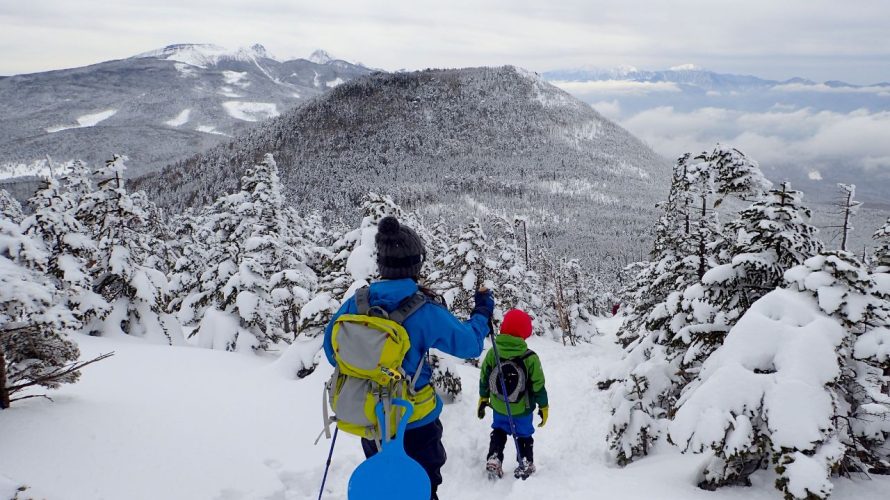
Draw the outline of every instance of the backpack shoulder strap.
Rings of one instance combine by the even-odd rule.
[[[357,309],[360,315],[368,315],[371,307],[370,302],[370,289],[367,285],[355,291],[354,296]]]
[[[403,301],[401,305],[394,311],[389,314],[389,319],[398,323],[401,324],[409,317],[422,307],[427,301],[427,297],[423,293],[418,291],[414,295]]]
[[[529,349],[522,355],[517,360],[524,361],[532,356],[537,355],[534,351]]]

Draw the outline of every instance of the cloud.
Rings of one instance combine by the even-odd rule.
[[[601,101],[590,104],[594,109],[606,117],[617,121],[621,117],[622,111],[619,101],[615,100],[609,101]]]
[[[686,152],[695,152],[711,148],[718,141],[738,147],[764,164],[793,165],[817,172],[821,175],[829,170],[851,166],[890,174],[890,111],[871,112],[863,108],[847,113],[819,111],[808,108],[784,111],[779,108],[765,112],[748,112],[718,108],[701,108],[687,112],[676,111],[673,107],[666,106],[646,110],[622,120],[621,124],[664,156],[674,158]]]
[[[832,86],[821,83],[816,83],[812,84],[806,83],[790,83],[773,86],[771,90],[782,92],[811,92],[844,94],[855,93],[876,94],[883,97],[890,97],[890,86],[881,86],[877,85],[867,86]]]
[[[644,82],[628,80],[577,81],[557,81],[548,82],[562,89],[575,95],[582,96],[599,93],[617,95],[641,95],[656,92],[680,92],[681,90],[677,84],[673,82]]]
[[[137,0],[45,0],[26,2],[7,0],[0,11],[0,74],[73,67],[131,55],[173,43],[208,42],[227,47],[247,46],[259,42],[283,56],[308,54],[319,46],[345,58],[388,69],[512,64],[539,71],[587,65],[610,67],[626,64],[659,69],[689,60],[718,71],[755,74],[777,79],[799,76],[822,80],[836,78],[867,83],[890,79],[890,47],[886,42],[886,20],[890,14],[890,4],[885,0],[859,0],[850,3],[833,0],[749,0],[745,2],[674,0],[667,2],[615,2],[611,0],[563,0],[554,3],[535,0],[453,0],[449,2],[417,0],[319,2],[312,0]]]

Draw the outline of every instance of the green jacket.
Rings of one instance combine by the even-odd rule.
[[[513,416],[525,416],[532,413],[536,405],[543,408],[548,406],[548,398],[545,386],[545,379],[541,363],[536,353],[523,360],[531,388],[531,397],[512,404],[510,408]],[[503,415],[507,415],[506,402],[496,396],[492,398],[489,387],[489,378],[496,365],[494,350],[490,349],[486,354],[481,367],[480,384],[480,397],[490,399],[490,404],[493,410]],[[502,334],[497,336],[495,341],[502,359],[510,359],[519,358],[528,351],[527,343],[521,338]]]

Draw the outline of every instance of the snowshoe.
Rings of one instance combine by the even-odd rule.
[[[535,466],[533,462],[529,462],[527,459],[523,459],[521,464],[514,469],[514,478],[519,479],[525,480],[533,474],[536,470]]]
[[[486,466],[486,469],[488,473],[488,478],[493,481],[502,478],[503,476],[502,461],[495,456],[493,456],[488,459]]]

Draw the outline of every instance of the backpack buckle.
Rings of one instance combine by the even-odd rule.
[[[368,310],[367,315],[387,319],[389,319],[389,314],[386,310],[379,306],[373,306]]]

